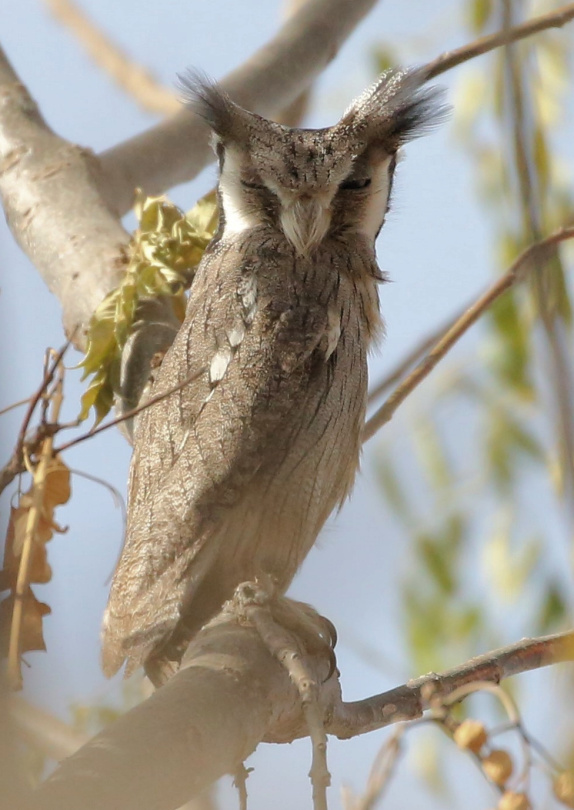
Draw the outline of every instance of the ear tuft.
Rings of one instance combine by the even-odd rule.
[[[224,138],[231,133],[235,123],[237,107],[219,85],[204,74],[199,71],[190,71],[178,76],[178,84],[181,96],[186,106],[202,118],[217,135]]]
[[[430,130],[444,121],[451,108],[443,103],[444,89],[439,87],[426,87],[427,71],[425,67],[410,69],[393,69],[386,72],[356,99],[352,103],[345,113],[342,122],[358,133],[363,133],[369,138],[378,138],[391,148],[395,149],[410,140],[425,134]]]

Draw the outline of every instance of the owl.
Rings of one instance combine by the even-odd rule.
[[[349,495],[358,469],[367,395],[367,353],[382,329],[377,287],[384,278],[376,262],[375,242],[386,217],[399,147],[437,122],[443,113],[437,88],[426,88],[424,69],[388,71],[350,105],[337,125],[322,129],[294,129],[267,120],[238,106],[217,85],[198,78],[184,80],[190,106],[211,130],[219,167],[220,225],[198,268],[190,293],[185,320],[155,377],[151,396],[172,392],[138,415],[130,473],[127,537],[113,580],[103,628],[103,669],[110,676],[127,660],[126,675],[143,663],[150,678],[158,684],[176,666],[192,636],[220,610],[240,583],[259,579],[280,594],[284,593],[330,514]]]

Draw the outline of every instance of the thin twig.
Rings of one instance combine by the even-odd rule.
[[[440,338],[443,334],[455,324],[464,313],[462,312],[455,316],[450,318],[446,324],[444,323],[425,338],[397,363],[395,367],[370,390],[368,396],[368,402],[371,403],[377,399],[390,387],[401,380],[411,368]]]
[[[390,738],[383,746],[373,762],[364,794],[353,803],[352,810],[372,810],[381,798],[385,789],[388,785],[400,754],[402,737],[406,729],[404,725],[396,729]]]
[[[43,505],[48,469],[54,457],[53,446],[53,436],[48,436],[43,443],[39,462],[34,474],[34,484],[32,494],[32,502],[28,513],[14,596],[14,605],[10,630],[7,670],[8,681],[14,689],[20,689],[22,685],[20,658],[21,652],[21,638],[23,626],[25,601],[28,594],[30,570],[36,533],[43,510]],[[60,363],[58,367],[58,378],[55,389],[51,397],[52,422],[57,423],[63,400],[63,369]]]
[[[152,406],[178,391],[195,380],[205,372],[206,368],[201,369],[189,375],[181,382],[164,392],[152,397],[141,404],[104,424],[97,427],[61,446],[53,451],[58,454],[88,439],[137,415],[146,409]]]
[[[0,410],[0,416],[2,416],[14,409],[20,407],[29,403],[31,398],[27,396],[27,398],[21,400],[13,403]]]
[[[552,277],[556,278],[556,272],[552,273],[552,267],[538,266],[533,274],[533,290],[550,360],[549,376],[551,389],[555,399],[557,444],[563,472],[564,489],[569,501],[571,517],[574,517],[574,410],[572,402],[572,375],[566,349],[560,334],[560,318],[552,292],[548,290]],[[518,204],[525,241],[533,241],[541,238],[543,201],[535,156],[535,134],[533,128],[532,115],[524,89],[523,65],[515,48],[508,42],[503,49],[504,67],[504,86],[508,96],[512,129],[512,139],[514,167],[518,185]],[[511,29],[513,8],[509,0],[505,0],[503,7],[503,28],[507,30]]]
[[[384,403],[366,423],[363,430],[363,441],[367,441],[384,425],[390,420],[398,408],[407,397],[428,375],[460,338],[489,308],[499,297],[521,280],[537,263],[541,264],[547,260],[549,249],[561,242],[574,237],[574,226],[562,227],[544,239],[531,245],[521,253],[506,273],[500,278],[476,301],[464,313],[446,332],[433,348],[398,387],[393,392]]]
[[[105,33],[71,0],[44,0],[51,12],[58,21],[68,28],[98,66],[103,70],[144,109],[164,116],[176,113],[181,105],[175,93],[156,79],[151,73],[126,55],[119,46]]]
[[[24,449],[26,442],[26,436],[31,419],[38,404],[45,394],[53,379],[54,375],[71,343],[71,338],[64,345],[53,357],[52,361],[45,370],[42,381],[36,392],[24,402],[29,403],[20,428],[14,450],[10,459],[0,470],[0,493],[20,474],[25,471],[24,458]],[[33,443],[47,437],[45,426],[41,426],[38,434]]]
[[[475,658],[457,667],[440,674],[431,673],[384,693],[353,703],[342,703],[335,710],[332,721],[327,728],[327,732],[342,738],[353,737],[398,722],[417,719],[438,700],[443,700],[466,684],[481,681],[497,684],[512,676],[562,662],[574,661],[574,630],[562,633],[533,639],[525,639],[519,642]]]
[[[525,23],[507,30],[483,37],[457,49],[443,53],[426,65],[429,80],[465,62],[475,58],[508,43],[515,42],[546,30],[553,28],[560,28],[574,19],[574,3],[570,3],[550,13],[535,18]]]

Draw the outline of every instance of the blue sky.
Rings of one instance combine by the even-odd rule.
[[[479,292],[493,275],[492,238],[486,217],[475,201],[472,167],[456,145],[450,122],[434,133],[409,145],[395,182],[393,207],[378,244],[379,263],[393,280],[380,291],[387,337],[370,365],[374,381],[414,344]],[[291,589],[293,596],[308,601],[333,620],[340,630],[338,657],[346,698],[354,699],[385,690],[419,673],[409,672],[401,635],[397,581],[411,563],[398,525],[387,512],[376,483],[373,454],[408,425],[407,414],[400,414],[381,437],[370,442],[352,499],[328,524]],[[122,519],[107,489],[74,475],[72,502],[58,512],[57,521],[70,527],[67,534],[55,537],[48,550],[55,577],[48,585],[37,588],[37,596],[51,605],[54,614],[44,623],[48,652],[28,655],[31,667],[26,673],[26,695],[67,720],[70,704],[117,697],[117,682],[107,683],[99,670],[99,626],[107,595],[108,581],[121,545]],[[41,0],[21,0],[0,6],[0,28],[5,49],[53,128],[66,138],[100,151],[152,124],[153,117],[142,111],[91,62],[79,45],[51,17]],[[81,6],[127,50],[168,85],[189,65],[218,78],[237,65],[276,30],[281,4],[275,0],[212,0],[208,3],[84,0]],[[374,77],[373,47],[418,38],[417,62],[467,40],[459,14],[461,3],[416,1],[386,0],[362,24],[316,86],[307,126],[332,124],[351,101]],[[59,306],[0,222],[0,322],[6,349],[1,353],[2,377],[0,408],[30,394],[40,380],[44,349],[63,343]],[[257,768],[250,780],[251,807],[310,805],[308,781],[309,745],[301,741],[282,749],[263,745],[251,764]],[[70,451],[66,460],[72,468],[103,478],[124,493],[130,452],[121,435],[111,431]],[[342,781],[360,790],[384,734],[373,734],[351,742],[330,744],[330,766],[334,776],[333,807]],[[405,808],[421,801],[420,786],[404,764],[387,807]],[[213,166],[192,184],[174,190],[170,197],[186,209],[215,183]],[[1,458],[8,457],[22,412],[2,416]],[[66,408],[68,417],[76,416],[81,389],[78,372],[69,371],[66,387]],[[355,649],[362,642],[377,650],[383,664],[368,663]],[[441,78],[452,100],[461,69]],[[487,805],[490,794],[475,777],[478,807]],[[466,338],[458,356],[471,358],[477,334]],[[464,415],[453,416],[464,443]],[[7,500],[3,501],[1,517],[5,526]],[[69,358],[70,367],[81,358]]]

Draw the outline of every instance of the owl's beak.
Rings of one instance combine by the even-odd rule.
[[[329,229],[331,218],[328,205],[320,199],[306,195],[301,195],[283,204],[280,217],[282,228],[287,238],[301,255],[307,255],[320,244]]]

